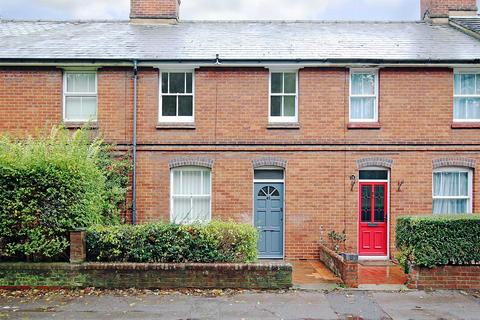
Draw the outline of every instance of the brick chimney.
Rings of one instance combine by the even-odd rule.
[[[477,16],[477,7],[476,0],[420,0],[421,8],[421,19],[431,21],[437,23],[448,23],[448,18],[454,16]]]
[[[179,9],[181,0],[131,0],[130,21],[133,23],[144,23],[148,24],[153,23],[174,23],[178,22],[179,16]]]

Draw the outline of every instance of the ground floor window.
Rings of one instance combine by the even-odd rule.
[[[207,168],[191,167],[172,168],[171,175],[171,221],[180,224],[188,224],[198,222],[208,222],[211,218],[211,170]]]
[[[472,174],[471,170],[459,168],[443,168],[433,172],[433,214],[453,214],[472,213]]]

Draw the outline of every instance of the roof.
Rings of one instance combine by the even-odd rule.
[[[476,16],[477,17],[460,17],[450,18],[450,22],[469,30],[479,34],[480,36],[480,17]]]
[[[0,21],[0,59],[97,59],[120,60],[134,59],[162,61],[177,60],[214,60],[217,54],[223,60],[292,60],[337,61],[344,60],[389,61],[477,61],[480,57],[480,41],[448,25],[435,25],[424,22],[365,22],[285,21],[183,21],[175,25],[158,24],[152,25],[131,24],[127,21],[5,21]]]

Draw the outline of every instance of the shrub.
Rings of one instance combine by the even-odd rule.
[[[419,266],[430,267],[452,264],[469,264],[480,261],[480,216],[468,215],[456,215],[454,216],[432,216],[402,217],[398,218],[396,229],[396,245],[400,252],[400,259],[405,268],[409,262]]]
[[[80,227],[87,227],[95,224],[118,221],[118,209],[114,209],[124,196],[126,190],[120,191],[123,181],[119,181],[117,175],[124,174],[119,172],[108,175],[106,167],[120,171],[117,166],[124,167],[123,162],[119,162],[108,156],[109,149],[100,138],[91,138],[92,131],[80,130],[72,133],[64,129],[56,127],[52,129],[50,135],[18,141],[6,137],[0,138],[0,257],[18,260],[57,260],[66,257],[65,252],[68,247],[68,231]]]
[[[118,262],[159,262],[170,263],[193,262],[222,262],[239,263],[254,262],[257,258],[257,231],[253,226],[227,222],[213,221],[207,224],[185,225],[165,224],[161,223],[138,225],[100,226],[92,227],[87,230],[87,257],[89,261]]]

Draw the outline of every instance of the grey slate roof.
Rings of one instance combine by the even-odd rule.
[[[452,22],[462,27],[470,30],[479,34],[480,36],[480,17],[457,17],[455,18],[450,18],[450,22]]]
[[[423,22],[374,22],[270,21],[220,21],[216,22],[200,21],[183,21],[176,25],[134,25],[124,21],[44,22],[20,21],[0,21],[0,59],[94,59],[123,60],[135,58],[145,60],[213,60],[218,53],[221,59],[262,60],[331,60],[440,61],[450,60],[471,62],[480,58],[480,41],[447,25],[433,25]]]

